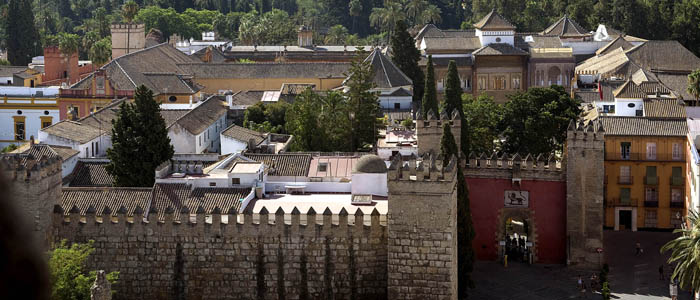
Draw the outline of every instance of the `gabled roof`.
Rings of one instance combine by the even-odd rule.
[[[114,178],[106,170],[107,162],[96,162],[78,161],[73,171],[72,178],[69,183],[69,186],[74,187],[109,187],[113,185]]]
[[[471,37],[425,37],[423,40],[425,44],[425,51],[431,52],[432,51],[457,50],[462,50],[469,51],[477,49],[481,47],[481,43],[478,37],[473,36]]]
[[[509,44],[505,43],[492,43],[488,45],[478,49],[471,54],[475,55],[528,55],[528,53]]]
[[[618,48],[622,48],[623,50],[627,50],[632,48],[635,46],[621,36],[618,36],[618,37],[614,39],[607,44],[596,51],[596,55],[603,55],[608,53]]]
[[[315,63],[311,62],[289,63],[223,63],[219,64],[213,63],[186,63],[177,65],[188,73],[200,79],[234,79],[238,78],[249,79],[284,78],[345,78],[345,73],[350,69],[350,63]]]
[[[548,35],[555,35],[565,37],[573,37],[588,36],[592,34],[566,15],[564,16],[551,25],[541,33]]]
[[[80,214],[83,215],[90,210],[97,215],[103,214],[106,210],[113,216],[117,215],[121,208],[127,216],[133,216],[137,206],[143,211],[148,211],[151,202],[152,188],[134,187],[113,187],[107,188],[101,187],[97,188],[91,187],[87,188],[71,187],[63,188],[60,205],[66,215],[74,207],[78,208]]]
[[[168,129],[175,125],[179,125],[193,135],[197,135],[205,130],[225,114],[227,113],[227,109],[219,96],[211,96],[202,103],[185,114],[183,115],[172,124],[168,126]]]
[[[14,74],[25,71],[28,67],[26,66],[0,66],[0,77],[13,77]]]
[[[42,129],[40,130],[52,135],[57,136],[84,144],[108,132],[79,122],[68,120],[64,120],[62,121]]]
[[[627,98],[642,99],[646,97],[646,95],[633,81],[627,80],[624,84],[617,88],[613,93],[616,98]]]
[[[391,88],[412,85],[412,81],[385,55],[380,52],[379,49],[374,49],[364,61],[370,63],[374,72],[374,83],[376,84],[376,88]]]
[[[31,169],[34,165],[38,164],[45,159],[60,159],[64,161],[78,154],[80,152],[64,146],[47,145],[42,143],[34,144],[28,143],[21,146],[17,149],[8,154],[0,154],[0,159],[4,155],[15,155],[20,159],[16,162],[27,169]]]
[[[262,133],[243,127],[233,124],[222,132],[221,135],[232,138],[241,142],[248,143],[251,139],[254,145],[256,146],[263,142],[268,134]]]
[[[474,24],[474,27],[481,30],[514,30],[517,28],[508,21],[493,10],[485,16],[478,22]]]
[[[688,132],[687,123],[685,119],[665,119],[641,117],[629,117],[607,116],[602,116],[600,119],[606,136],[668,136],[685,137]]]
[[[648,82],[658,82],[658,78],[653,73],[648,71],[641,68],[638,71],[633,74],[631,79],[635,84],[640,85],[643,83]]]
[[[626,51],[626,55],[639,66],[654,72],[660,71],[687,72],[689,73],[700,68],[700,59],[677,41],[673,40],[651,40]]]
[[[651,118],[667,118],[686,119],[686,112],[685,105],[681,104],[684,102],[674,99],[652,99],[644,101],[644,116]]]
[[[179,218],[184,208],[188,208],[190,213],[195,213],[200,206],[203,209],[205,214],[211,214],[217,206],[223,214],[231,210],[239,211],[242,205],[241,199],[246,198],[253,190],[246,188],[196,188],[192,189],[191,186],[184,184],[168,184],[156,183],[153,188],[152,207],[156,209],[159,219],[163,219],[165,213],[171,211],[175,219]]]
[[[242,155],[255,161],[264,163],[268,168],[268,174],[272,176],[299,176],[303,177],[307,176],[312,158],[311,154],[296,154],[292,153],[288,154],[261,154],[245,153]]]

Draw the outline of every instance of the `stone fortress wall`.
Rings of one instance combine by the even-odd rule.
[[[301,215],[296,208],[291,214],[284,214],[281,210],[270,216],[265,209],[258,215],[214,214],[207,216],[203,214],[181,214],[182,219],[176,220],[173,214],[165,214],[164,220],[158,220],[155,213],[142,213],[138,207],[133,217],[123,214],[105,215],[66,213],[56,206],[52,234],[55,240],[66,239],[71,242],[84,242],[94,240],[95,252],[90,256],[88,268],[120,272],[119,283],[112,287],[116,289],[115,299],[387,299],[387,227],[380,224],[379,213],[375,210],[371,216],[365,216],[359,209],[355,215],[348,216],[345,210],[341,211],[335,224],[329,209],[319,216],[313,210]]]

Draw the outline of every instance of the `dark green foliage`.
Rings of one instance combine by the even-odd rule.
[[[434,71],[434,67],[432,61],[432,55],[429,55],[428,57],[425,81],[425,87],[421,107],[423,118],[427,118],[429,112],[433,112],[437,116],[439,112],[438,107],[437,95],[435,78]]]
[[[7,18],[4,22],[7,39],[6,43],[8,60],[14,65],[26,65],[30,62],[32,57],[40,52],[41,46],[39,39],[38,32],[35,27],[34,22],[34,15],[32,11],[32,0],[10,0],[7,12]]]
[[[502,150],[508,153],[528,153],[534,155],[553,152],[561,149],[566,137],[566,129],[571,120],[576,120],[581,111],[578,100],[572,99],[562,87],[556,85],[549,88],[530,88],[527,92],[519,93],[509,96],[510,101],[505,104],[501,124],[502,134],[505,139]]]
[[[107,150],[107,155],[110,159],[110,163],[105,168],[114,178],[116,186],[143,187],[151,187],[155,180],[154,175],[155,169],[162,163],[172,158],[174,151],[167,133],[166,124],[160,113],[159,104],[155,102],[152,91],[141,85],[136,92],[133,103],[122,102],[117,119],[113,121],[112,138],[113,147]]]
[[[94,240],[83,244],[79,243],[75,243],[69,246],[66,240],[62,240],[60,244],[54,249],[48,252],[48,261],[52,285],[52,299],[64,300],[83,299],[90,299],[91,292],[90,290],[96,278],[96,271],[87,272],[86,267],[87,259],[94,251]],[[112,284],[116,283],[119,276],[119,272],[111,272],[106,274],[107,280]]]
[[[421,57],[419,50],[415,46],[415,39],[408,33],[406,25],[403,21],[398,21],[395,27],[394,33],[391,38],[392,60],[397,67],[413,81],[413,101],[418,103],[423,95],[425,78],[422,70],[419,66],[418,63]]]
[[[463,104],[464,118],[469,123],[462,126],[462,133],[466,135],[470,143],[468,150],[463,152],[467,155],[472,152],[477,154],[484,153],[490,153],[497,150],[497,141],[499,134],[499,124],[501,121],[503,107],[493,101],[492,97],[483,94],[476,98],[469,94],[465,94]]]
[[[325,152],[338,151],[354,151],[352,144],[354,132],[352,130],[350,116],[351,111],[348,99],[342,93],[333,91],[322,96],[308,89],[298,96],[286,115],[287,129],[290,134],[294,135],[292,149],[296,151],[321,151]]]
[[[463,115],[462,108],[462,93],[463,93],[456,64],[454,60],[450,60],[448,67],[447,76],[445,84],[445,95],[442,108],[442,111],[445,111],[451,117],[453,112],[456,111],[460,113],[460,116]]]
[[[451,131],[451,127],[448,121],[443,124],[443,132],[441,140],[440,148],[440,152],[446,160],[447,160],[454,156],[459,156],[459,151],[457,146],[453,135]]]
[[[468,187],[462,169],[458,167],[457,180],[457,211],[458,259],[458,299],[467,299],[468,288],[474,288],[474,283],[471,276],[474,266],[475,256],[472,242],[475,236],[471,212]]]
[[[377,135],[377,119],[379,112],[378,96],[376,92],[370,92],[375,86],[373,79],[373,70],[369,62],[363,61],[367,55],[366,51],[359,49],[357,55],[357,59],[351,63],[351,67],[346,75],[348,79],[346,83],[347,90],[346,95],[349,107],[351,126],[353,134],[352,139],[352,150],[361,149],[375,144]]]
[[[306,89],[303,93],[299,94],[296,98],[286,117],[286,123],[287,131],[294,136],[292,143],[292,149],[296,151],[310,151],[315,149],[324,142],[322,134],[321,126],[319,122],[318,113],[320,110],[320,97],[310,89]]]
[[[243,126],[260,132],[282,133],[286,133],[285,128],[285,119],[287,111],[291,105],[283,101],[281,101],[276,103],[265,105],[261,102],[249,107],[245,112]]]

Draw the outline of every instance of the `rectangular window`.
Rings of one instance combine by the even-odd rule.
[[[103,76],[97,76],[95,80],[96,86],[96,94],[99,95],[104,95],[105,93],[105,77]]]
[[[621,188],[620,191],[620,204],[624,206],[628,206],[631,205],[630,194],[630,188]]]
[[[325,172],[327,171],[328,163],[319,163],[318,168],[318,172]]]
[[[656,155],[656,143],[650,142],[646,144],[646,159],[649,160],[656,160],[657,156]]]
[[[642,115],[643,117],[643,110],[636,110],[635,112],[635,116],[641,117]]]
[[[216,182],[210,182],[209,185],[211,187],[215,187],[216,186]]]
[[[620,166],[620,177],[618,181],[621,184],[631,184],[632,182],[632,180],[630,172],[630,166]]]
[[[26,137],[25,118],[24,116],[15,116],[14,118],[13,116],[14,122],[14,126],[15,140],[19,141],[23,141]]]
[[[658,183],[658,179],[656,171],[656,166],[648,166],[647,165],[646,170],[645,184],[650,185],[657,185]]]
[[[95,152],[98,157],[99,155],[99,142],[96,142],[95,145]]]
[[[645,190],[645,206],[652,207],[658,207],[658,192],[656,188],[654,187],[646,187]]]
[[[521,77],[518,73],[517,75],[511,75],[511,89],[516,90],[520,90],[521,86]]]
[[[203,145],[202,144],[202,136],[199,136],[199,146]]]
[[[478,76],[477,81],[478,86],[478,90],[486,90],[487,88],[487,77],[485,76]]]
[[[671,189],[671,207],[683,207],[683,194],[681,189]]]
[[[630,159],[631,143],[629,142],[621,142],[620,151],[621,159],[625,160],[629,160]]]
[[[91,156],[94,157],[95,155],[95,143],[93,143],[95,142],[91,143]]]
[[[394,109],[401,109],[401,107],[400,103],[394,103]]]
[[[41,123],[41,127],[42,129],[52,125],[52,117],[50,116],[42,116],[40,117]]]
[[[656,210],[646,210],[645,213],[645,227],[648,227],[653,228],[657,227],[658,222],[657,219],[657,214]]]
[[[680,160],[682,159],[681,152],[681,147],[679,143],[673,143],[672,146],[672,159],[675,160]]]
[[[493,79],[491,83],[493,91],[494,90],[502,90],[506,89],[506,77],[501,75],[499,76],[493,76]]]
[[[232,184],[235,185],[240,185],[240,178],[232,178]]]

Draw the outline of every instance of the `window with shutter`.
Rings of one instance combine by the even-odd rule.
[[[647,143],[646,146],[646,156],[647,160],[655,160],[656,158],[656,143]]]
[[[672,159],[675,160],[681,160],[681,148],[679,143],[673,143],[672,148]]]

